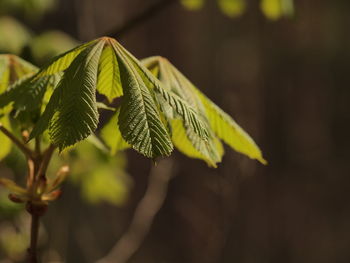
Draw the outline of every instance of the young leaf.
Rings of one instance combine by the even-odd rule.
[[[99,64],[99,69],[97,89],[98,92],[106,96],[111,103],[114,99],[123,95],[123,92],[121,84],[119,69],[117,58],[114,50],[110,45],[106,45],[102,53]]]
[[[210,122],[211,127],[217,136],[230,146],[236,151],[246,155],[251,158],[259,161],[263,164],[267,164],[266,160],[262,156],[262,154],[259,148],[248,134],[227,114],[223,111],[220,108],[197,89],[195,89],[202,101],[205,106],[208,118]]]
[[[119,120],[120,131],[124,139],[138,151],[147,157],[154,158],[161,156],[169,156],[173,149],[173,145],[167,131],[160,118],[157,106],[154,101],[153,97],[143,78],[139,73],[141,69],[136,69],[132,62],[116,42],[113,46],[118,55],[118,59],[120,71],[121,80],[124,90],[124,95],[120,111]]]
[[[159,80],[154,77],[151,72],[146,69],[141,62],[140,62],[121,46],[119,45],[120,49],[123,50],[138,71],[140,75],[149,88],[150,87],[155,94],[163,97],[163,98],[183,120],[185,124],[201,137],[202,139],[206,140],[208,137],[208,132],[205,125],[197,114],[196,110],[189,105],[187,101],[181,98],[176,94],[170,90],[167,90],[167,86],[162,84]]]
[[[159,57],[152,57],[147,59],[143,60],[147,67],[154,69],[155,67],[159,67],[158,77],[163,83],[175,93],[194,107],[197,112],[204,123],[210,127],[212,136],[216,135],[235,150],[261,162],[264,164],[267,162],[263,159],[260,149],[251,138],[235,121],[212,102],[203,94],[166,59]],[[215,150],[207,151],[201,144],[196,137],[193,136],[186,126],[186,122],[183,128],[185,131],[180,132],[178,124],[172,122],[172,126],[173,131],[177,132],[178,136],[182,135],[183,138],[185,134],[188,140],[192,145],[192,147],[198,151],[196,159],[198,157],[198,153],[207,158],[200,158],[203,159],[208,160],[209,152],[211,152],[212,161],[221,159],[220,146],[216,143],[217,139],[212,139],[210,149],[217,149],[218,154],[216,156],[220,158],[215,158]],[[186,150],[180,145],[175,133],[173,133],[173,140],[176,140],[175,146],[179,147],[179,150],[189,155],[194,154],[192,150],[190,154],[187,146]],[[173,124],[177,125],[174,129]]]
[[[106,144],[110,149],[112,155],[114,155],[116,152],[121,151],[125,149],[130,148],[130,146],[123,138],[119,128],[118,122],[120,110],[120,108],[118,108],[112,117],[102,129],[100,135],[101,133],[101,137]]]
[[[10,139],[1,132],[0,133],[0,160],[1,160],[7,156],[10,152],[12,143],[11,143]],[[9,120],[7,116],[2,116],[1,118],[1,109],[0,112],[0,125],[3,125],[5,128],[10,129],[10,124]]]
[[[60,101],[60,90],[56,88],[53,93],[46,107],[44,112],[34,127],[30,135],[29,140],[31,140],[36,137],[42,134],[49,126],[50,122],[58,108]]]
[[[78,55],[66,71],[62,79],[57,88],[60,92],[60,102],[57,111],[54,115],[49,128],[50,137],[54,144],[58,146],[60,150],[72,145],[79,141],[84,139],[94,132],[97,127],[98,121],[98,114],[96,102],[96,89],[98,65],[99,60],[104,43],[98,41],[96,44],[87,48]]]
[[[85,43],[74,48],[62,54],[57,56],[51,60],[48,64],[41,69],[36,76],[37,78],[49,75],[52,75],[62,71],[66,70],[80,53],[87,48],[95,44],[97,40],[94,40],[87,43]]]
[[[210,137],[210,140],[206,142],[199,138],[198,135],[193,132],[189,129],[185,128],[181,120],[177,119],[171,120],[172,134],[172,139],[175,146],[179,151],[186,155],[190,157],[204,160],[209,166],[213,167],[217,167],[216,163],[221,162],[222,157],[223,153],[223,148],[220,142],[214,137]]]

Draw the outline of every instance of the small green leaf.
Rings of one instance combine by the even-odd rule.
[[[59,106],[60,100],[60,90],[56,88],[53,93],[46,107],[44,112],[34,127],[30,135],[29,140],[31,140],[36,137],[40,136],[49,126],[50,122],[53,117]]]
[[[123,95],[123,89],[122,91],[118,62],[115,53],[114,49],[110,45],[106,45],[102,53],[99,64],[99,69],[97,89],[98,92],[106,96],[111,103],[114,99]]]
[[[111,154],[115,154],[119,151],[121,151],[125,149],[130,148],[130,145],[124,140],[120,131],[118,123],[120,108],[118,108],[115,113],[109,121],[104,126],[101,131],[101,137],[108,147],[110,148]]]

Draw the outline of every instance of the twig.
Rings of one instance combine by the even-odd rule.
[[[104,35],[108,36],[121,38],[120,37],[123,35],[127,33],[139,25],[143,24],[143,23],[151,18],[158,13],[159,13],[169,6],[177,1],[178,0],[161,0],[148,7],[148,8],[135,15],[122,25],[116,28],[111,30]]]
[[[107,256],[99,260],[97,263],[126,263],[136,251],[137,251],[144,240],[153,222],[154,218],[164,203],[166,197],[168,185],[171,178],[174,173],[173,170],[173,161],[170,159],[166,159],[159,163],[158,167],[153,167],[149,179],[149,183],[145,194],[135,210],[134,216],[128,230],[115,245]]]
[[[52,144],[50,144],[50,145],[46,150],[43,155],[43,159],[42,160],[38,171],[37,176],[40,176],[38,177],[45,175],[50,161],[52,157],[52,155],[56,148],[57,147]]]
[[[35,155],[35,154],[32,150],[27,147],[8,130],[0,123],[0,131],[4,134],[20,149],[28,158],[33,159]]]

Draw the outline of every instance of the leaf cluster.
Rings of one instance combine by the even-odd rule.
[[[31,133],[29,139],[37,138],[48,131],[49,141],[62,150],[94,135],[100,124],[100,111],[104,109],[113,110],[113,117],[101,128],[100,135],[113,153],[131,147],[145,156],[154,159],[161,156],[169,156],[175,147],[188,156],[201,159],[214,167],[221,161],[224,152],[221,140],[235,150],[261,162],[265,163],[260,150],[248,134],[229,116],[210,100],[167,60],[161,57],[152,57],[139,61],[114,39],[107,37],[102,37],[79,46],[52,59],[50,63],[38,70],[33,66],[16,57],[16,64],[8,56],[0,61],[0,77],[1,81],[0,108],[3,110],[9,107],[9,112],[13,112],[22,125],[26,123],[30,127]],[[19,66],[25,72],[17,73]]]

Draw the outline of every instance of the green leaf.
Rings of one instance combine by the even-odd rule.
[[[1,92],[5,91],[8,87],[20,79],[27,76],[37,72],[38,69],[33,65],[26,61],[14,55],[10,54],[0,54],[0,92]]]
[[[130,148],[130,145],[124,140],[120,131],[118,122],[120,110],[120,108],[118,108],[115,113],[112,117],[102,129],[100,135],[101,133],[101,137],[106,144],[110,149],[112,155],[116,154],[119,151],[126,150],[124,149]]]
[[[151,87],[155,94],[162,97],[162,102],[164,101],[169,104],[173,111],[181,117],[185,124],[201,137],[202,139],[206,140],[208,137],[208,132],[205,125],[202,121],[196,110],[184,99],[183,99],[174,92],[170,90],[168,86],[171,81],[165,81],[159,82],[152,74],[152,73],[145,69],[141,62],[139,62],[131,56],[131,54],[127,53],[128,56],[139,69],[140,74],[142,75],[145,82]],[[161,105],[157,96],[154,98],[158,100],[158,105]],[[164,73],[160,67],[160,75]],[[155,58],[160,58],[159,56]]]
[[[114,99],[123,95],[123,92],[121,84],[119,69],[117,58],[114,50],[110,45],[106,45],[102,53],[101,58],[99,64],[99,71],[97,89],[98,92],[106,96],[111,103]]]
[[[9,137],[5,136],[1,131],[0,134],[0,160],[1,160],[7,156],[10,152],[11,150],[12,142],[7,138]],[[0,125],[2,125],[9,130],[11,130],[10,123],[10,122],[7,116],[5,116],[1,117],[1,109],[0,112]]]
[[[56,113],[54,115],[49,127],[50,138],[54,144],[58,146],[61,151],[65,148],[74,144],[86,138],[94,132],[98,124],[98,114],[96,102],[96,89],[98,65],[99,59],[105,42],[97,42],[97,44],[90,47],[81,52],[74,60],[65,73],[57,88],[60,92],[60,103]]]
[[[30,135],[29,140],[31,140],[36,137],[40,136],[49,126],[50,122],[53,117],[59,106],[60,100],[60,90],[56,88],[53,93],[46,107],[44,112],[34,127]]]
[[[147,157],[154,158],[161,156],[169,156],[173,149],[173,145],[166,129],[160,118],[157,106],[150,91],[145,78],[145,74],[142,73],[144,69],[140,67],[138,68],[130,59],[129,54],[126,53],[116,41],[113,45],[118,56],[121,80],[124,91],[124,95],[120,111],[119,122],[120,130],[123,137],[128,143],[132,145],[134,149],[138,151]]]
[[[230,146],[236,151],[246,155],[251,158],[259,161],[263,164],[267,164],[266,160],[262,156],[262,154],[259,148],[248,134],[227,114],[223,111],[214,103],[210,100],[202,93],[197,89],[195,89],[204,104],[211,127],[217,136]]]
[[[87,48],[90,47],[96,43],[96,39],[87,43],[85,43],[74,48],[64,53],[53,58],[47,65],[42,68],[41,69],[36,76],[37,78],[42,77],[48,75],[52,75],[62,71],[66,70],[80,53]]]
[[[209,166],[213,167],[217,167],[216,163],[221,162],[222,157],[223,153],[223,148],[221,142],[214,137],[211,137],[210,141],[205,142],[196,134],[189,129],[185,128],[181,120],[177,119],[171,120],[172,134],[172,139],[175,146],[179,151],[188,156],[192,158],[202,159],[202,160],[206,161]]]
[[[225,113],[202,93],[166,59],[159,57],[151,57],[142,61],[147,67],[154,70],[160,80],[168,90],[170,90],[193,107],[197,114],[197,118],[199,118],[206,127],[208,131],[208,141],[200,140],[188,127],[186,122],[182,123],[177,120],[171,121],[172,131],[173,133],[172,138],[176,147],[182,152],[191,157],[203,159],[213,166],[215,163],[220,161],[223,154],[223,148],[216,136],[223,140],[235,150],[252,158],[257,159],[263,163],[266,163],[261,154],[261,152],[249,135],[243,131],[233,119]],[[163,111],[168,119],[176,119],[176,116],[169,115],[165,109]]]
[[[218,0],[218,4],[222,12],[226,15],[233,18],[239,16],[245,11],[246,7],[246,0]]]

